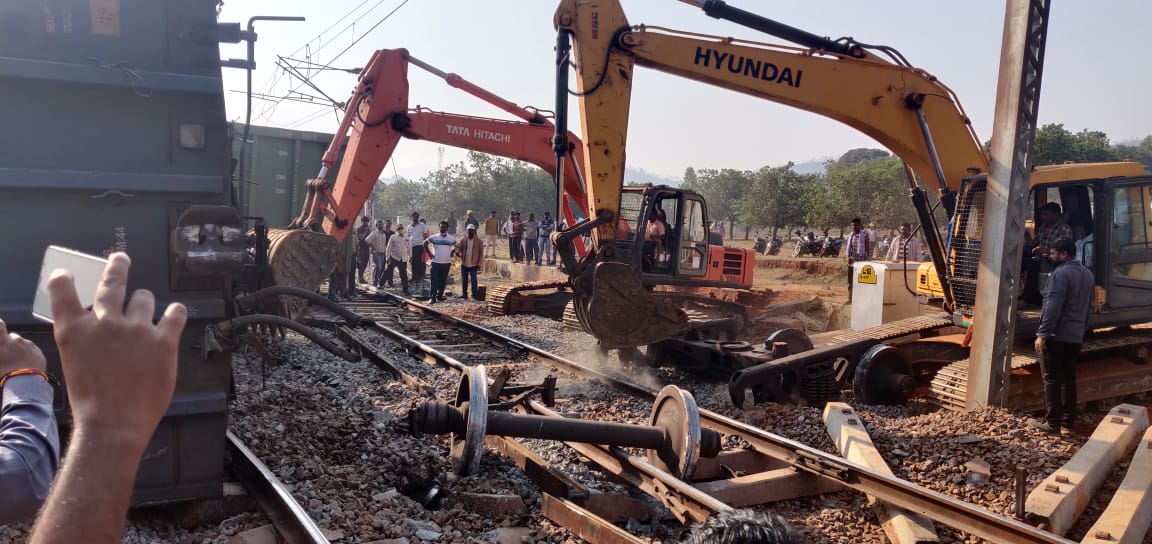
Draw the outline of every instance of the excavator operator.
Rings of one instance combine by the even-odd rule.
[[[643,246],[644,257],[643,266],[644,270],[648,271],[660,265],[660,255],[665,252],[666,245],[667,225],[665,212],[661,209],[657,208],[648,218],[647,224],[645,228],[645,234]]]

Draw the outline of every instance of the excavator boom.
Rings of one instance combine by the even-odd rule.
[[[822,39],[743,11],[733,15],[743,24],[802,42],[810,49],[693,34],[651,26],[631,26],[617,0],[594,2],[561,0],[554,19],[558,31],[572,39],[587,170],[590,218],[619,217],[633,72],[636,64],[824,115],[854,127],[882,143],[905,161],[912,174],[909,186],[922,218],[930,218],[929,206],[915,178],[935,187],[947,212],[951,215],[963,177],[987,170],[989,159],[953,92],[925,71],[909,66],[899,54],[886,49],[892,63],[861,46]],[[617,343],[639,345],[663,332],[672,337],[687,330],[682,320],[645,319],[650,315],[665,315],[642,290],[624,287],[632,283],[612,257],[616,222],[604,219],[593,223],[597,260],[582,268],[583,279],[573,282],[588,293],[577,298],[584,304],[582,323],[600,339],[619,329],[619,322],[644,322],[643,331],[630,330],[616,334]],[[940,271],[945,269],[943,246],[933,226],[929,244]],[[623,312],[604,303],[622,294],[628,297],[632,312]],[[615,321],[599,319],[607,313],[620,313]],[[938,147],[950,150],[944,158],[935,153]],[[596,268],[619,273],[596,274]]]
[[[317,177],[307,182],[307,193],[301,213],[288,229],[270,230],[269,266],[272,284],[296,286],[315,291],[329,275],[337,262],[339,249],[401,138],[424,139],[530,162],[556,175],[552,141],[554,126],[538,110],[520,107],[453,74],[446,74],[410,57],[406,50],[381,50],[374,53],[360,75],[340,124],[323,158]],[[527,122],[501,120],[442,113],[423,108],[409,109],[408,66],[413,63],[434,71],[449,83],[522,118]],[[585,195],[580,168],[580,140],[568,133],[570,160],[565,162],[563,217],[572,225],[580,218]],[[270,311],[294,317],[305,307],[302,303],[282,297]],[[343,149],[344,162],[332,181],[328,178]]]

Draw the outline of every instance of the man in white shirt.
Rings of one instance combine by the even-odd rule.
[[[411,258],[412,282],[421,282],[425,276],[425,264],[423,259],[424,247],[424,241],[428,236],[427,224],[420,222],[420,214],[414,211],[411,216],[412,222],[408,229],[408,233],[411,245]]]
[[[921,244],[918,238],[912,236],[911,227],[909,223],[903,223],[899,230],[900,236],[891,242],[886,260],[898,262],[904,262],[906,257],[908,261],[917,261],[921,260],[922,250]]]
[[[451,264],[451,260],[456,242],[456,238],[448,232],[449,226],[448,221],[441,221],[439,227],[441,232],[424,240],[424,247],[432,256],[431,285],[429,303],[441,302],[445,301],[444,293]]]

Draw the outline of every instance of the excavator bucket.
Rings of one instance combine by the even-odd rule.
[[[270,229],[268,235],[270,242],[268,263],[271,275],[271,284],[279,286],[292,286],[315,292],[332,272],[335,267],[340,250],[340,245],[334,238],[323,233],[302,229]],[[278,296],[268,299],[264,304],[269,305],[261,309],[261,312],[284,316],[294,320],[300,318],[309,303],[301,298]]]
[[[576,311],[585,329],[595,336],[605,349],[613,349],[644,346],[682,334],[689,326],[688,318],[683,310],[657,299],[642,286],[639,275],[634,269],[623,263],[609,261],[598,263],[584,271],[574,282],[576,294]]]

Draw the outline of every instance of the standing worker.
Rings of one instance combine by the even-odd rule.
[[[361,218],[361,225],[355,230],[356,236],[359,241],[356,264],[357,276],[359,283],[368,283],[365,279],[364,275],[369,259],[370,249],[366,239],[372,233],[371,224],[371,219],[368,215]]]
[[[539,266],[541,264],[539,248],[539,237],[540,233],[539,224],[535,218],[534,213],[529,213],[528,220],[523,222],[524,237],[525,259],[526,264],[531,265],[535,260],[535,265]]]
[[[457,232],[457,219],[454,215],[454,211],[450,211],[447,217],[444,221],[448,222],[448,233],[455,235]]]
[[[405,234],[405,229],[403,225],[399,225],[393,235],[388,237],[385,252],[387,263],[380,280],[387,282],[391,287],[393,270],[398,268],[401,279],[401,285],[404,295],[409,294],[407,269],[405,263],[410,259],[412,254],[410,240]]]
[[[864,261],[869,260],[872,252],[872,241],[868,231],[862,229],[862,223],[861,218],[857,217],[852,219],[851,224],[852,231],[847,241],[847,256],[849,268],[848,273],[848,303],[852,303],[853,272],[852,264],[858,261]]]
[[[456,241],[455,237],[449,233],[449,224],[446,220],[439,223],[440,232],[424,241],[424,247],[432,255],[431,286],[429,303],[445,301],[444,293],[451,264],[451,259]]]
[[[550,216],[550,212],[545,211],[543,219],[539,222],[540,234],[540,242],[539,249],[548,266],[553,266],[555,263],[555,254],[552,248],[550,237],[554,231],[556,226],[555,222]]]
[[[1041,360],[1041,367],[1044,384],[1047,413],[1044,419],[1029,419],[1030,426],[1049,433],[1071,434],[1074,423],[1077,401],[1075,366],[1081,347],[1089,315],[1093,308],[1094,275],[1076,259],[1076,244],[1069,238],[1060,238],[1053,243],[1048,254],[1055,268],[1048,279],[1042,305],[1040,322],[1034,347]]]
[[[412,281],[416,283],[421,283],[425,276],[425,267],[423,259],[424,249],[424,241],[428,236],[428,232],[427,225],[420,220],[420,214],[414,211],[411,216],[412,222],[409,227],[408,231],[411,247],[411,257]]]
[[[495,210],[492,210],[489,217],[484,221],[485,253],[486,257],[496,258],[496,247],[501,226]]]
[[[479,222],[473,214],[473,210],[470,209],[466,211],[466,216],[464,220],[464,226],[466,231],[467,226],[471,225],[475,228],[479,229]]]
[[[384,221],[378,220],[375,225],[376,229],[367,236],[365,240],[366,244],[370,246],[374,268],[373,273],[372,284],[378,288],[384,286],[382,279],[386,261],[385,254],[389,237],[385,231],[385,225]]]
[[[469,283],[471,287],[473,300],[480,300],[478,293],[478,270],[483,261],[484,249],[484,242],[476,233],[476,226],[472,224],[467,224],[465,237],[456,244],[456,252],[461,258],[461,299],[468,299]]]
[[[919,239],[913,236],[911,227],[909,223],[903,223],[899,230],[899,237],[892,241],[888,251],[887,260],[898,262],[903,262],[906,258],[910,261],[917,261],[921,260],[922,250]]]

